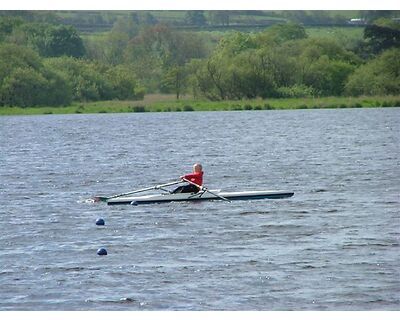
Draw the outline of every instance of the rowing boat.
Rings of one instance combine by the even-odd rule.
[[[107,202],[108,205],[132,204],[132,205],[180,201],[193,201],[216,200],[223,200],[229,202],[233,200],[273,199],[278,199],[292,197],[295,192],[278,190],[251,191],[231,192],[221,192],[221,190],[210,190],[203,186],[198,185],[191,181],[184,178],[180,180],[142,189],[135,190],[128,192],[106,197],[102,196],[97,196],[91,199],[90,202]],[[185,182],[196,186],[200,191],[196,193],[175,193],[165,188]],[[156,194],[152,194],[141,196],[133,196],[131,195],[152,190],[161,190],[165,193]]]
[[[131,205],[145,204],[180,201],[193,201],[216,200],[224,200],[226,199],[230,201],[235,200],[273,199],[278,199],[292,197],[294,192],[278,190],[251,191],[231,192],[221,192],[221,190],[206,190],[206,192],[202,191],[195,193],[177,193],[175,194],[171,193],[146,195],[142,196],[132,196],[128,197],[126,196],[111,198],[106,201],[108,205],[112,205],[133,204]]]

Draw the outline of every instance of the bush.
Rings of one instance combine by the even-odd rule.
[[[350,76],[346,84],[345,90],[348,95],[356,96],[365,95],[388,95],[392,94],[395,95],[400,93],[400,49],[391,49],[386,51],[379,56],[360,67]]]
[[[26,23],[14,31],[14,37],[18,38],[16,41],[25,45],[34,48],[42,57],[55,57],[64,56],[83,57],[85,53],[85,48],[82,40],[74,27],[60,24],[55,25],[44,23]]]
[[[133,106],[132,109],[133,112],[146,112],[146,110],[145,106]]]
[[[325,108],[329,109],[333,109],[338,108],[338,105],[334,103],[329,103],[331,104],[327,104]]]
[[[85,109],[84,106],[80,105],[75,111],[75,113],[79,113],[77,114],[83,113],[84,109]]]
[[[264,110],[272,110],[275,108],[268,103],[265,103],[263,107]]]
[[[43,75],[31,68],[17,68],[3,80],[0,93],[1,101],[1,105],[12,106],[18,106],[25,107],[42,105],[46,105],[46,94],[48,90],[48,81],[43,76]]]
[[[46,68],[42,63],[41,59],[33,50],[10,44],[0,45],[0,105],[8,105],[25,107],[41,105],[46,106],[52,106],[65,105],[71,103],[71,93],[68,85],[60,76]]]
[[[384,101],[381,106],[384,107],[395,107],[396,105],[395,101]]]
[[[62,57],[58,58],[49,58],[44,61],[45,66],[64,79],[71,87],[73,101],[86,101],[109,100],[113,99],[113,91],[112,85],[106,77],[107,68],[101,65],[69,57]]]
[[[189,106],[190,105],[186,105],[183,107],[183,111],[194,111],[193,107]]]
[[[145,93],[143,88],[138,87],[137,80],[135,75],[132,69],[128,66],[117,66],[109,69],[106,75],[106,81],[108,81],[111,87],[112,92],[111,94],[113,99],[143,99]]]
[[[45,60],[45,64],[48,68],[61,77],[70,85],[73,96],[73,100],[78,101],[93,101],[118,99],[122,100],[127,99],[143,99],[144,93],[144,89],[138,85],[137,80],[132,70],[129,66],[125,66],[121,65],[116,67],[108,66],[99,63],[87,61],[69,57],[63,57],[59,58],[51,58]]]
[[[243,109],[242,108],[240,105],[232,105],[231,108],[231,110],[235,111],[239,111]]]
[[[281,98],[306,98],[313,97],[315,93],[315,90],[311,87],[304,85],[297,85],[297,84],[290,87],[282,87],[277,89],[278,95]]]

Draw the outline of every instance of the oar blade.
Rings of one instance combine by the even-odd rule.
[[[109,198],[110,197],[96,196],[92,198],[94,202],[106,202]]]

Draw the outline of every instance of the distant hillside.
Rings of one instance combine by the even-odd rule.
[[[119,20],[130,20],[136,24],[154,25],[160,23],[167,24],[176,28],[191,30],[224,30],[233,29],[244,30],[264,28],[277,23],[293,22],[302,24],[306,26],[352,26],[351,20],[364,23],[368,22],[380,17],[399,18],[400,16],[399,11],[277,11],[259,11],[251,10],[245,11],[241,10],[233,11],[75,11],[0,11],[0,15],[11,15],[20,16],[27,20],[41,22],[60,23],[74,26],[79,32],[90,33],[105,32],[111,30],[115,23]]]

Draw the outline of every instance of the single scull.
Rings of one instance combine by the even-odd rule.
[[[291,191],[275,190],[249,191],[233,192],[221,192],[221,190],[210,190],[207,188],[199,185],[200,191],[196,193],[173,193],[165,188],[165,187],[180,183],[185,181],[176,181],[143,189],[142,189],[107,197],[97,197],[93,198],[94,202],[102,201],[107,203],[108,205],[112,205],[133,204],[131,205],[158,203],[181,201],[194,201],[217,200],[224,200],[229,202],[233,200],[244,200],[267,199],[279,199],[291,197],[295,194]],[[142,196],[132,196],[132,194],[148,191],[152,190],[161,190],[166,193],[144,195]],[[185,179],[186,182],[193,184],[193,183]]]
[[[134,204],[132,205],[145,204],[179,201],[223,200],[219,197],[223,197],[229,200],[242,200],[265,199],[278,199],[292,197],[295,193],[287,191],[253,191],[231,192],[222,192],[219,190],[210,190],[217,195],[209,193],[204,193],[201,191],[195,194],[191,193],[166,194],[150,195],[131,197],[120,197],[107,200],[107,205],[111,205]]]

